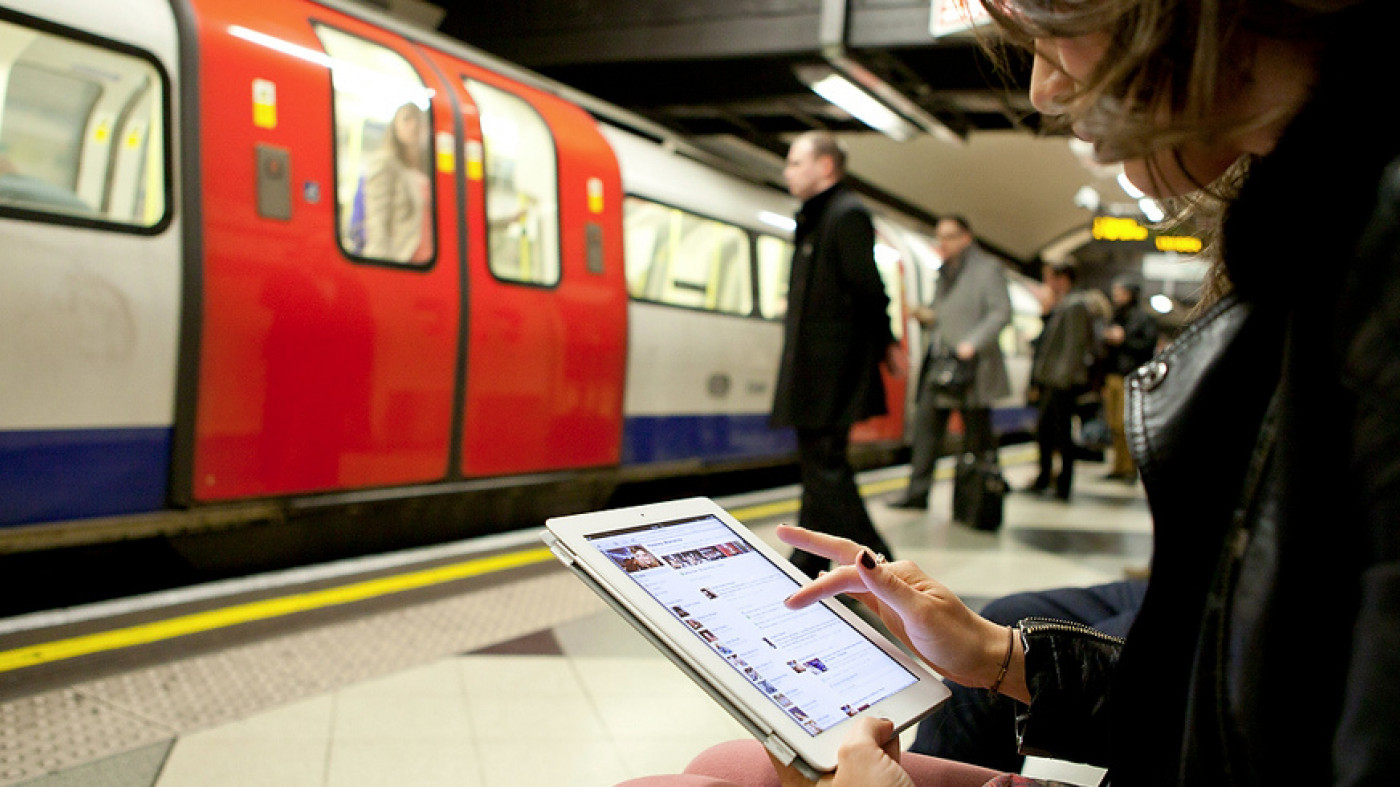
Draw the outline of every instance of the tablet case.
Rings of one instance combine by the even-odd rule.
[[[550,532],[545,531],[542,537],[547,546],[564,565],[624,618],[646,639],[678,667],[694,682],[724,708],[778,760],[795,768],[811,781],[816,782],[825,774],[800,758],[776,733],[748,714],[746,710],[714,685],[681,653],[675,650],[663,639],[653,632],[637,614],[618,600],[578,562],[573,552]]]

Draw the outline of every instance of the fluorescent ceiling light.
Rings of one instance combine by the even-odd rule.
[[[1162,314],[1169,314],[1173,309],[1173,303],[1170,297],[1163,294],[1155,294],[1149,300],[1150,304],[1154,310]]]
[[[1128,196],[1136,200],[1144,198],[1145,194],[1133,184],[1128,178],[1125,173],[1120,172],[1116,178],[1119,185]]]
[[[1165,217],[1165,212],[1158,202],[1154,200],[1146,198],[1138,199],[1138,205],[1145,218],[1154,223],[1162,221]]]
[[[809,82],[809,87],[828,101],[867,125],[899,141],[906,141],[918,134],[918,128],[861,88],[833,71],[824,69],[827,75]]]
[[[1116,179],[1119,185],[1128,196],[1137,201],[1139,209],[1144,216],[1151,222],[1161,222],[1165,216],[1165,212],[1158,202],[1148,197],[1129,180],[1125,172],[1120,172]]]
[[[790,217],[781,215],[768,211],[760,211],[758,218],[764,223],[779,229],[791,232],[795,231],[796,225],[795,219]]]

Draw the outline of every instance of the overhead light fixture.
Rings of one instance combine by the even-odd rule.
[[[800,66],[796,68],[797,76],[812,90],[826,100],[868,126],[885,134],[898,141],[907,141],[919,133],[919,128],[888,107],[874,96],[828,66]]]
[[[1149,299],[1149,303],[1154,310],[1161,314],[1168,314],[1172,312],[1174,307],[1172,299],[1164,294],[1156,294]]]
[[[1120,171],[1117,176],[1116,179],[1120,187],[1131,199],[1142,199],[1145,195],[1142,191],[1135,186],[1127,176],[1125,172]]]
[[[1147,220],[1153,223],[1161,222],[1165,217],[1165,211],[1158,202],[1152,199],[1144,197],[1138,201],[1139,209]]]
[[[778,229],[790,232],[795,231],[796,225],[795,219],[791,217],[780,215],[766,210],[759,212],[758,218],[762,222]]]
[[[1073,198],[1073,204],[1078,207],[1091,211],[1097,211],[1101,204],[1101,197],[1097,190],[1087,185],[1080,187],[1076,192]]]
[[[1125,172],[1120,172],[1117,176],[1117,181],[1119,185],[1128,196],[1137,201],[1138,208],[1147,220],[1154,223],[1162,221],[1165,217],[1165,211],[1157,201],[1148,197],[1130,181]]]
[[[963,138],[893,86],[861,64],[846,47],[846,39],[850,24],[849,0],[821,0],[818,37],[823,65],[794,66],[794,70],[799,79],[824,98],[867,125],[899,141],[906,141],[922,131],[949,143],[963,143]]]

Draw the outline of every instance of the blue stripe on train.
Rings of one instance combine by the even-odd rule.
[[[780,455],[794,451],[796,447],[795,432],[791,429],[773,429],[768,424],[768,414],[749,415],[692,415],[628,417],[625,422],[622,455],[622,464],[640,464],[690,459],[736,459]]]
[[[0,432],[0,527],[35,522],[53,521],[157,510],[165,505],[172,429],[165,427],[150,428],[53,430]]]
[[[1000,435],[1008,433],[1034,433],[1037,424],[1039,412],[1037,408],[1030,406],[1020,406],[1018,407],[1009,407],[997,408],[992,411],[992,423],[994,433]]]

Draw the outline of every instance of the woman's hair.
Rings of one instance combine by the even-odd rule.
[[[1033,51],[1035,38],[1070,38],[1106,32],[1109,46],[1093,72],[1066,101],[1067,114],[1100,144],[1099,155],[1106,160],[1144,158],[1155,151],[1172,148],[1185,140],[1243,133],[1278,119],[1274,116],[1221,120],[1216,111],[1220,98],[1233,95],[1249,81],[1255,36],[1294,40],[1326,41],[1331,18],[1364,0],[982,0],[1007,42]]]
[[[1221,99],[1238,94],[1249,82],[1256,38],[1325,42],[1338,16],[1367,0],[981,0],[1002,35],[997,41],[984,37],[984,44],[1004,65],[1009,61],[1000,45],[1007,44],[1033,52],[1036,39],[1076,37],[1107,33],[1107,49],[1089,76],[1076,82],[1076,91],[1062,98],[1066,116],[1049,119],[1053,123],[1075,123],[1097,143],[1097,156],[1106,161],[1145,160],[1151,178],[1162,180],[1157,153],[1170,150],[1180,170],[1190,176],[1175,150],[1186,141],[1240,135],[1279,120],[1278,114],[1223,120],[1215,110]],[[1192,214],[1209,250],[1216,248],[1220,216],[1247,177],[1250,161],[1244,158],[1211,183],[1198,183],[1198,193],[1165,201],[1164,206],[1176,220]],[[1221,265],[1212,266],[1201,302],[1210,303],[1230,289]]]

